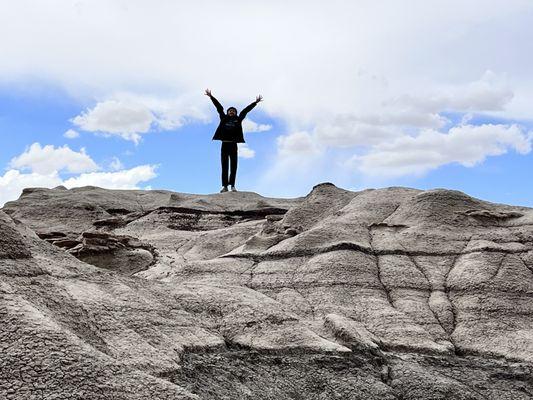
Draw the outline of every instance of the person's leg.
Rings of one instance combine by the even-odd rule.
[[[221,162],[222,176],[221,174],[222,182],[222,186],[224,187],[228,186],[228,168],[229,160],[228,147],[227,145],[232,143],[222,142],[221,147]]]
[[[235,185],[236,174],[237,170],[238,160],[238,147],[237,143],[228,143],[231,145],[229,153],[230,162],[231,162],[229,182],[230,185],[233,186]]]

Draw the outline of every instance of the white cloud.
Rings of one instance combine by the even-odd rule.
[[[205,111],[210,107],[210,102],[206,102],[202,93],[181,93],[176,96],[161,95],[137,94],[130,92],[121,92],[113,94],[113,98],[123,101],[134,102],[143,105],[149,109],[154,116],[154,123],[159,130],[172,130],[180,128],[186,123],[198,121],[205,122],[209,122],[209,114]],[[198,98],[204,100],[199,107],[198,103]]]
[[[124,168],[124,166],[120,159],[117,157],[113,157],[112,160],[109,165],[110,169],[114,171],[123,170]]]
[[[117,136],[137,144],[141,141],[141,136],[154,130],[174,130],[191,121],[208,121],[208,116],[203,110],[195,106],[193,102],[188,102],[189,96],[183,95],[179,98],[168,98],[149,95],[141,95],[130,92],[120,92],[112,95],[110,99],[99,102],[92,108],[71,119],[73,123],[83,130],[101,134],[105,136]],[[264,129],[263,125],[257,127]]]
[[[294,195],[307,191],[315,182],[309,185],[309,180],[313,180],[317,179],[317,174],[323,167],[323,148],[319,146],[310,134],[305,131],[297,131],[277,137],[277,150],[276,161],[260,179],[256,183],[256,189],[262,193],[268,193],[272,195],[277,192],[286,195]]]
[[[252,132],[262,132],[266,131],[271,130],[272,126],[268,124],[260,124],[248,118],[245,118],[242,124],[243,130],[245,133]]]
[[[504,141],[491,142],[493,147],[486,145],[486,135],[473,133],[485,132],[485,129],[470,132],[468,145],[475,150],[461,158],[459,152],[461,145],[458,133],[465,133],[467,124],[475,111],[502,109],[514,96],[507,86],[505,80],[488,71],[478,80],[466,85],[449,87],[448,89],[422,95],[413,95],[382,102],[381,113],[344,113],[322,116],[318,119],[311,134],[299,133],[278,138],[278,157],[274,171],[280,176],[291,175],[295,172],[294,165],[308,162],[308,158],[330,148],[350,149],[354,155],[341,163],[345,166],[358,166],[350,171],[371,175],[383,175],[389,177],[396,177],[409,174],[419,175],[437,167],[452,162],[458,162],[466,166],[474,165],[483,161],[487,155],[499,155],[507,152],[498,150],[506,149]],[[415,138],[420,141],[431,133],[437,138],[448,138],[437,130],[452,122],[440,113],[449,111],[458,111],[465,114],[460,129],[451,129],[448,142],[449,147],[456,143],[457,149],[448,148],[448,153],[435,155],[443,144],[436,140],[433,147],[428,144],[428,149],[423,152],[409,152],[405,142],[409,142]],[[386,163],[396,159],[402,166],[387,168],[378,166],[380,162]],[[400,143],[397,149],[391,151],[385,150],[395,143]],[[477,160],[472,164],[468,164],[468,155]],[[331,157],[330,164],[339,162]],[[515,125],[511,131],[520,130]],[[289,154],[292,162],[286,162]],[[267,175],[272,176],[273,172],[269,171]],[[359,155],[366,150],[366,155]],[[335,173],[340,177],[342,173]]]
[[[325,122],[319,122],[315,127],[313,134],[314,139],[333,147],[367,146],[387,142],[402,135],[403,128],[417,129],[426,128],[440,129],[451,121],[439,113],[455,111],[471,116],[473,112],[490,110],[495,111],[503,109],[513,97],[513,92],[509,89],[506,80],[487,70],[481,78],[468,84],[439,89],[434,91],[412,95],[403,95],[397,98],[386,100],[382,103],[381,113],[357,114],[353,113],[339,114],[332,116]]]
[[[322,144],[336,147],[367,146],[371,144],[381,143],[385,140],[389,140],[397,136],[397,131],[391,127],[365,123],[360,121],[355,118],[348,118],[337,118],[330,123],[326,124],[321,124],[315,127],[312,138],[307,140],[317,141]]]
[[[480,126],[465,125],[452,128],[448,133],[443,133],[433,130],[425,130],[415,137],[404,135],[389,143],[384,143],[374,146],[367,154],[353,157],[348,164],[368,175],[392,177],[412,174],[419,175],[443,165],[451,163],[458,163],[467,167],[471,167],[484,161],[486,157],[501,155],[513,150],[520,154],[526,154],[531,151],[533,140],[533,135],[525,133],[522,129],[515,125],[508,126],[502,125],[485,124]]]
[[[155,171],[157,167],[153,165],[142,165],[130,169],[113,172],[102,172],[86,173],[64,180],[55,172],[49,174],[37,173],[23,173],[15,169],[9,170],[2,176],[0,176],[0,208],[5,202],[18,199],[24,188],[37,187],[51,188],[62,185],[68,188],[87,186],[97,186],[112,189],[140,189],[139,184],[150,180],[158,176]]]
[[[139,189],[141,184],[156,177],[157,165],[141,165],[127,170],[117,157],[113,157],[109,166],[114,172],[92,172],[101,168],[86,154],[84,148],[79,152],[74,152],[66,146],[56,148],[51,145],[42,146],[38,143],[34,143],[24,153],[12,159],[9,168],[0,179],[0,208],[5,202],[19,198],[24,188],[33,187],[40,187],[51,188],[62,185],[68,188],[91,185],[112,189]],[[66,179],[60,175],[63,170],[75,175]],[[32,172],[25,173],[24,169],[28,169]]]
[[[70,139],[74,139],[79,137],[80,136],[78,132],[72,129],[68,129],[64,134],[63,136],[66,138]]]
[[[305,157],[314,156],[320,154],[321,152],[318,146],[309,133],[304,131],[299,131],[277,137],[278,155],[282,158]]]
[[[24,188],[33,187],[43,187],[50,188],[58,186],[62,184],[62,180],[57,173],[48,174],[32,173],[22,173],[17,170],[9,170],[2,176],[0,176],[0,207],[2,207],[5,202],[17,199]]]
[[[126,170],[111,172],[101,172],[85,173],[78,176],[70,178],[64,181],[62,184],[68,188],[84,186],[97,186],[112,189],[139,189],[139,183],[149,181],[157,176],[156,170],[157,166],[151,165],[142,165]]]
[[[289,132],[310,132],[299,137],[288,135],[278,141],[279,163],[288,158],[305,160],[312,155],[322,154],[329,146],[348,151],[353,146],[378,146],[393,142],[407,132],[415,138],[424,129],[440,130],[450,127],[444,112],[473,113],[480,111],[509,120],[532,119],[533,87],[533,55],[525,38],[533,35],[531,20],[533,6],[530,0],[412,1],[408,6],[396,0],[368,1],[331,1],[325,14],[323,1],[260,2],[234,1],[231,7],[214,0],[187,4],[186,14],[180,2],[140,0],[133,2],[99,0],[70,2],[59,8],[54,0],[42,0],[31,4],[31,13],[27,2],[12,2],[0,11],[0,36],[11,38],[0,42],[0,82],[17,82],[32,76],[58,84],[75,97],[97,99],[99,104],[74,119],[80,128],[100,132],[138,142],[149,131],[176,129],[191,120],[203,120],[215,114],[209,101],[202,93],[207,85],[224,105],[235,105],[240,109],[261,92],[266,100],[258,105]],[[248,120],[246,129],[263,129]]]
[[[403,95],[390,101],[386,101],[385,104],[400,107],[408,107],[421,112],[437,113],[444,111],[457,111],[462,112],[485,111],[502,111],[506,105],[510,103],[514,96],[514,94],[505,78],[487,69],[480,79],[465,84],[448,87],[440,87],[432,91],[415,95]]]
[[[252,158],[255,156],[255,152],[254,150],[249,148],[246,143],[241,143],[243,144],[239,144],[239,147],[238,156],[245,159]]]
[[[254,190],[266,195],[273,196],[297,196],[309,192],[312,187],[318,182],[326,180],[324,173],[328,174],[332,171],[333,165],[326,159],[324,150],[325,146],[320,144],[306,131],[295,131],[288,134],[277,137],[277,152],[275,162],[254,184]]]
[[[440,128],[448,122],[446,118],[438,114],[440,110],[433,112],[425,112],[421,110],[414,109],[408,110],[404,109],[392,110],[385,109],[381,114],[371,114],[356,116],[352,116],[352,119],[358,122],[365,124],[377,126],[410,126],[418,128],[425,128],[429,127],[434,128]],[[347,117],[348,121],[350,119],[348,115]]]
[[[89,109],[72,119],[73,123],[83,130],[91,132],[98,132],[107,135],[116,135],[128,140],[138,143],[141,137],[140,135],[149,131],[153,122],[155,121],[155,117],[151,111],[144,105],[139,103],[112,100],[108,100],[96,104],[95,108]]]
[[[236,0],[228,8],[214,0],[188,5],[185,14],[181,3],[140,1],[124,3],[98,0],[69,3],[58,9],[53,0],[43,0],[31,4],[31,14],[27,2],[14,2],[0,12],[0,34],[11,39],[0,43],[3,60],[0,70],[0,79],[11,80],[37,75],[58,82],[74,94],[91,95],[103,102],[119,90],[178,97],[195,92],[194,105],[204,111],[210,107],[202,93],[205,86],[211,87],[217,96],[241,107],[262,92],[266,101],[259,105],[266,111],[291,123],[314,121],[318,114],[354,112],[367,115],[386,99],[450,85],[461,85],[476,79],[487,69],[507,73],[511,87],[521,87],[520,83],[533,81],[528,71],[533,57],[522,38],[533,32],[527,14],[533,7],[529,0],[474,0],[470,1],[450,0],[437,6],[430,2],[417,0],[408,7],[394,0],[384,0],[378,3],[363,1],[335,1],[328,5],[327,15],[322,1],[265,2],[261,4]],[[496,49],[505,49],[498,58],[493,56]],[[308,21],[320,21],[319,28]],[[240,43],[229,50],[228,43]],[[474,87],[472,93],[484,91]],[[255,35],[242,35],[251,30]]]
[[[39,174],[50,174],[56,172],[65,170],[71,173],[78,173],[98,170],[97,164],[88,156],[83,148],[78,152],[72,150],[66,145],[62,147],[55,147],[51,145],[47,145],[43,147],[38,143],[33,143],[30,147],[26,149],[24,153],[12,159],[10,163],[10,168],[21,169],[27,169]]]

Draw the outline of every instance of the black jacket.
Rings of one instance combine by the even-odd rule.
[[[237,115],[231,117],[225,114],[222,106],[217,99],[211,96],[211,99],[215,106],[220,117],[220,122],[212,139],[212,140],[231,141],[231,142],[244,143],[245,141],[243,136],[242,123],[248,112],[252,110],[256,106],[257,102],[252,103],[246,107]]]

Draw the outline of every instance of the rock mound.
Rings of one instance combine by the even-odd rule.
[[[0,259],[18,259],[29,258],[31,255],[29,251],[25,245],[24,240],[16,228],[15,223],[4,213],[0,211]]]

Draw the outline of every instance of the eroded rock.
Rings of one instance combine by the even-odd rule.
[[[355,399],[532,399],[533,331],[533,209],[487,203],[456,191],[394,188],[353,192],[322,183],[303,199],[270,199],[246,192],[206,195],[181,194],[164,191],[114,191],[89,187],[70,190],[63,188],[25,190],[19,201],[8,203],[0,215],[0,316],[0,398],[109,398],[109,389],[115,398],[160,398]]]

